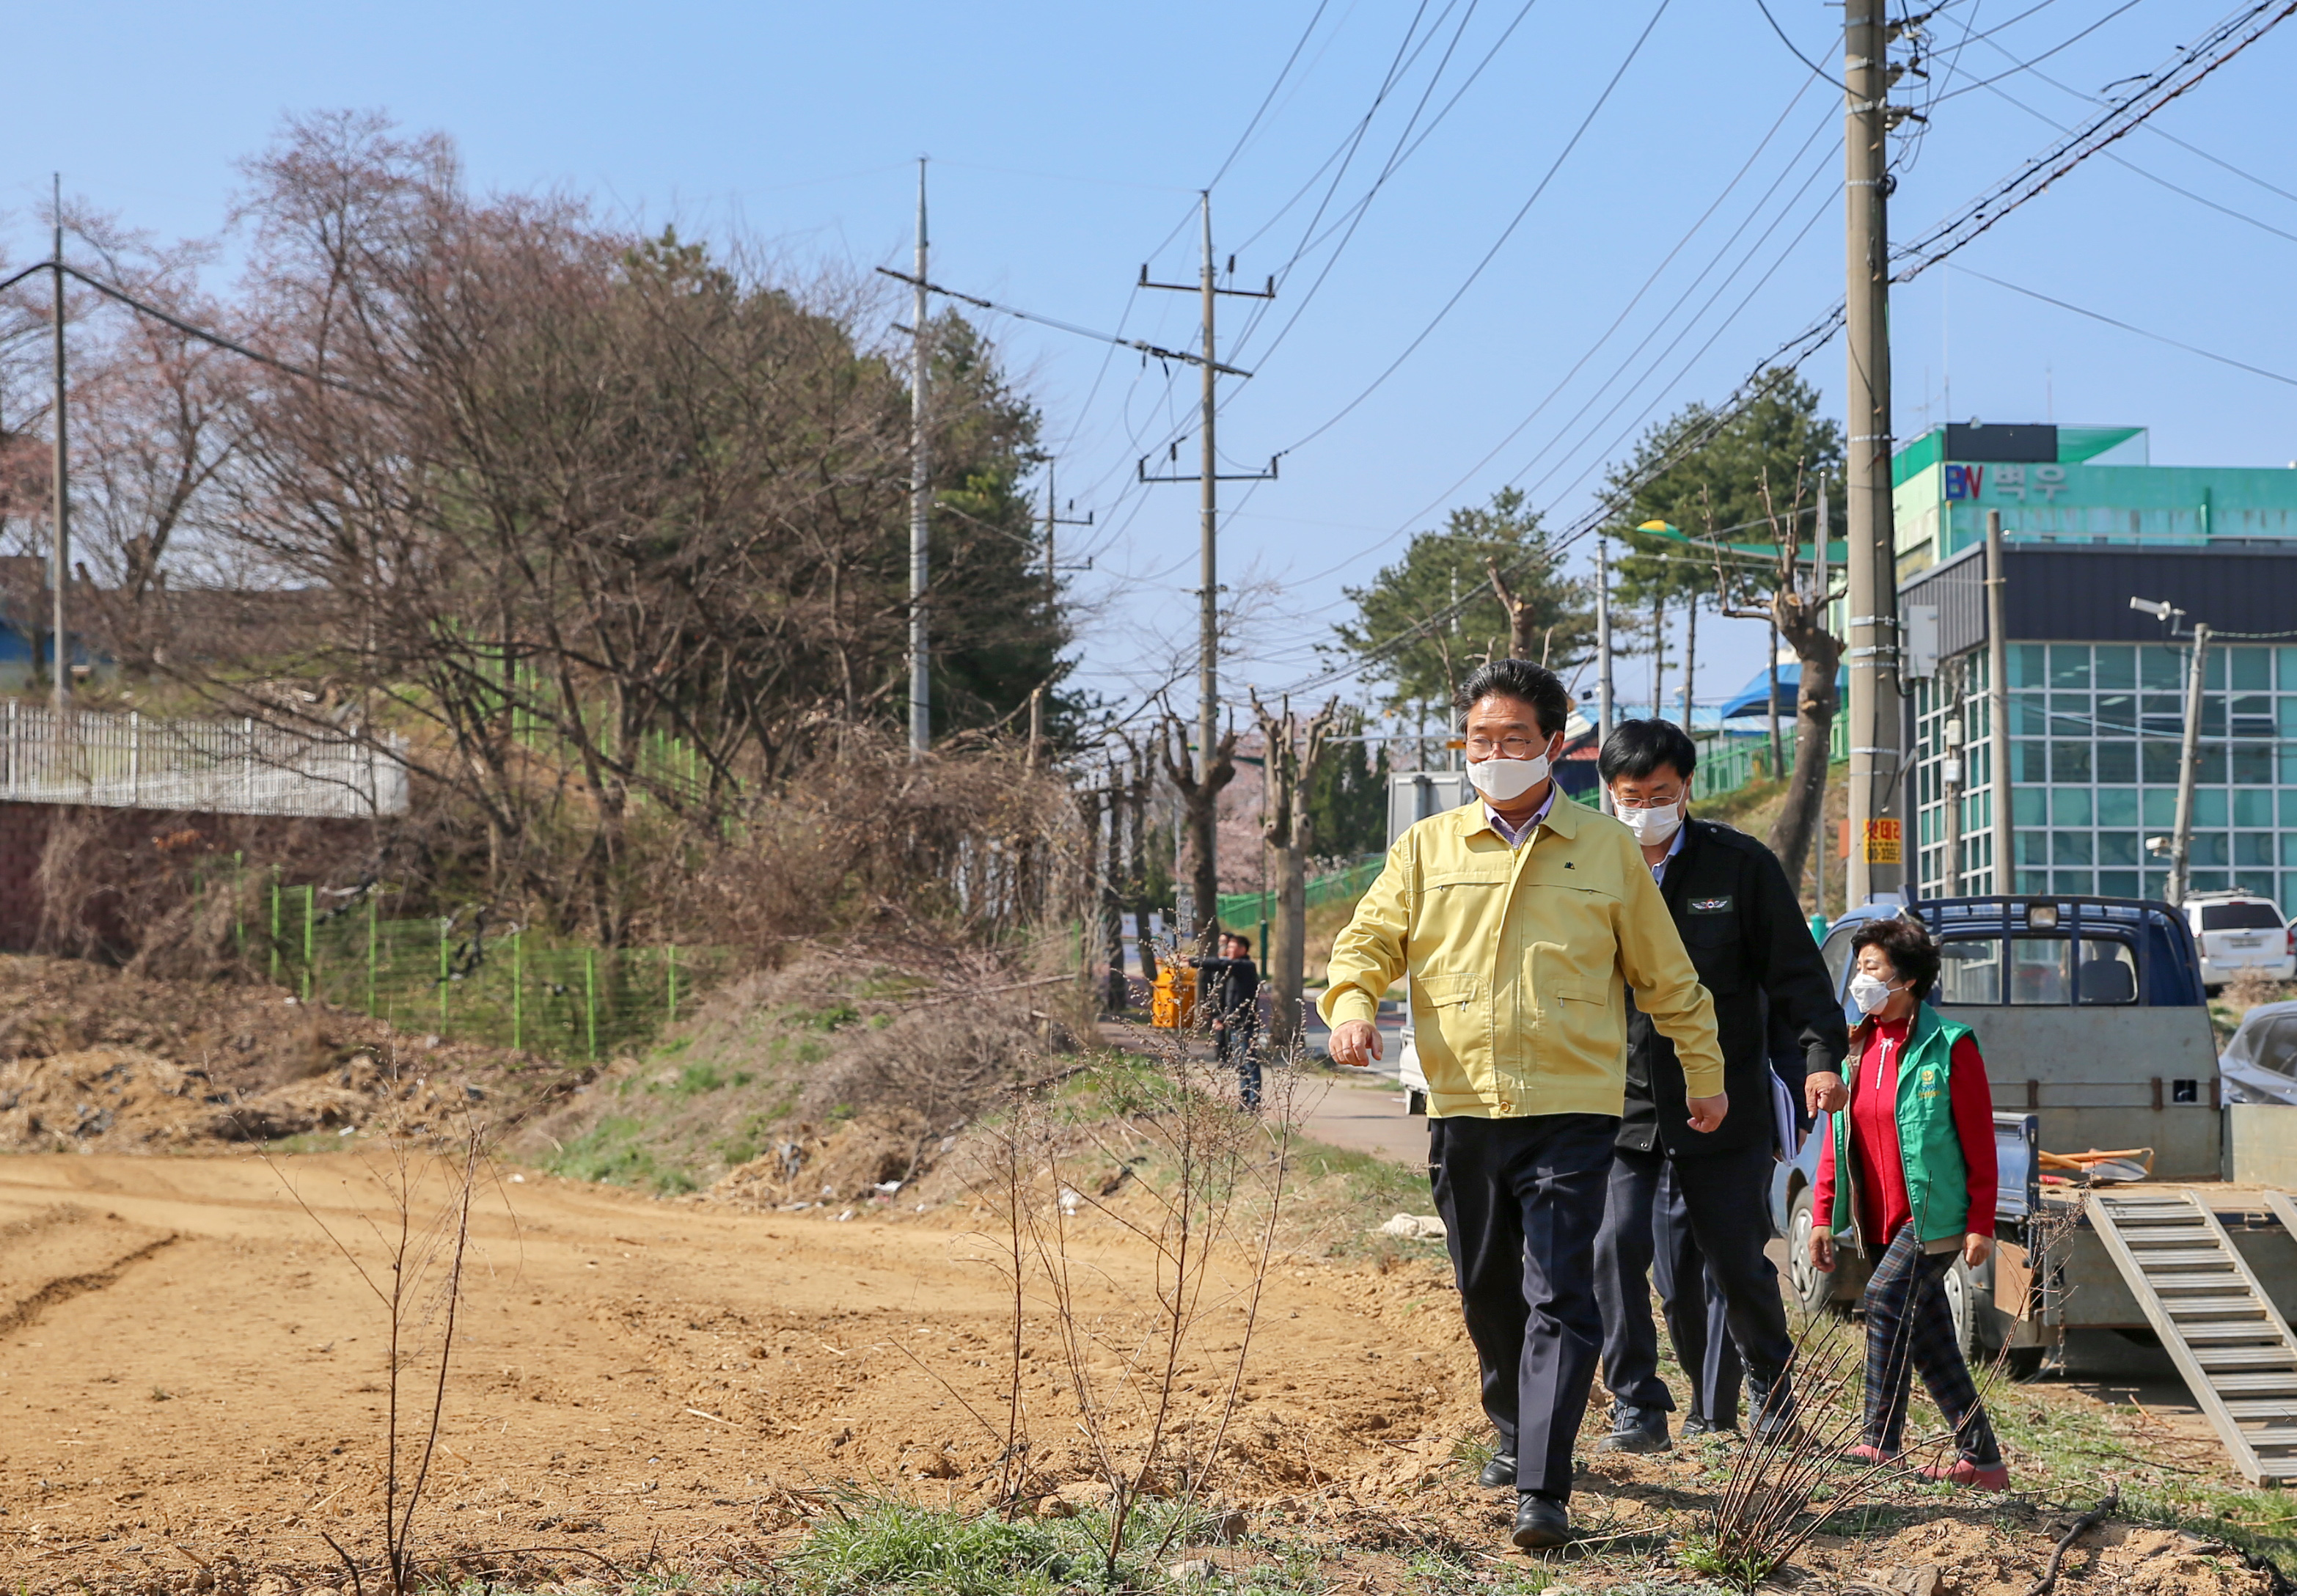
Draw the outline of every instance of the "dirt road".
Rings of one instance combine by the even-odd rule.
[[[606,1554],[754,1535],[793,1514],[785,1488],[835,1480],[931,1479],[956,1494],[984,1477],[992,1446],[970,1407],[1001,1417],[1011,1312],[962,1202],[918,1212],[750,1215],[527,1173],[482,1190],[435,1477],[432,1546],[579,1545]],[[319,1533],[371,1541],[384,1453],[388,1317],[319,1221],[386,1282],[376,1231],[392,1218],[369,1164],[348,1154],[267,1164],[254,1157],[25,1156],[0,1162],[0,1574],[192,1572],[198,1560],[322,1569],[333,1560]],[[1420,1261],[1381,1274],[1297,1261],[1280,1268],[1259,1313],[1250,1370],[1228,1445],[1239,1493],[1421,1472],[1478,1423],[1455,1303],[1436,1264]],[[1081,1233],[1094,1280],[1084,1308],[1113,1323],[1149,1299],[1149,1259],[1106,1221]],[[1044,1434],[1067,1431],[1074,1408],[1050,1359],[1035,1357],[1022,1387]],[[1234,1345],[1243,1312],[1233,1306],[1185,1383],[1208,1403],[1215,1348]],[[436,1314],[411,1339],[436,1338]]]

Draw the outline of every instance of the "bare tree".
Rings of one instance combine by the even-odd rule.
[[[1178,927],[1178,939],[1184,948],[1208,936],[1217,923],[1217,871],[1211,841],[1215,833],[1218,795],[1234,779],[1237,730],[1231,726],[1206,756],[1206,770],[1199,780],[1189,749],[1190,727],[1176,717],[1166,716],[1158,748],[1165,772],[1181,799],[1182,849],[1181,874],[1190,884],[1194,896],[1194,923]]]
[[[1266,955],[1274,991],[1270,1042],[1281,1052],[1299,1041],[1305,981],[1305,862],[1315,843],[1305,800],[1339,716],[1338,699],[1332,699],[1305,722],[1291,712],[1288,697],[1273,716],[1254,694],[1251,703],[1262,733],[1264,753],[1264,837],[1275,866],[1275,918]]]
[[[1839,705],[1835,683],[1843,645],[1825,627],[1830,596],[1801,585],[1797,531],[1808,483],[1799,464],[1789,504],[1782,512],[1775,501],[1767,465],[1759,473],[1760,494],[1776,555],[1767,577],[1768,597],[1758,607],[1750,604],[1747,573],[1727,574],[1718,546],[1715,551],[1718,590],[1725,594],[1726,616],[1767,620],[1795,652],[1799,663],[1795,755],[1785,802],[1766,841],[1793,881],[1800,881],[1809,849],[1819,828],[1825,777],[1831,753],[1832,725]],[[1735,592],[1742,596],[1735,605],[1729,597]]]

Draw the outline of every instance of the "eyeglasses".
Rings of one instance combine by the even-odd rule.
[[[1511,735],[1496,741],[1481,736],[1470,736],[1465,740],[1465,749],[1470,759],[1480,761],[1496,756],[1519,760],[1528,759],[1544,750],[1546,743],[1519,735]]]

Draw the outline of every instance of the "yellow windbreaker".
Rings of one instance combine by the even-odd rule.
[[[1434,1115],[1491,1118],[1561,1113],[1622,1114],[1625,1074],[1625,986],[1676,1050],[1691,1097],[1721,1093],[1725,1076],[1711,998],[1699,981],[1660,891],[1627,827],[1557,793],[1546,817],[1520,847],[1511,849],[1489,824],[1481,799],[1417,823],[1390,848],[1383,870],[1336,942],[1320,1009],[1329,1024],[1375,1018],[1379,998],[1399,975],[1408,975],[1416,1045]]]

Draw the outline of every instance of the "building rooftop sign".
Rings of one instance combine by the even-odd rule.
[[[1982,542],[1987,511],[2000,510],[2006,539],[2023,543],[2200,547],[2263,543],[2297,547],[2297,469],[2161,466],[2150,465],[2145,428],[1969,424],[1932,428],[1894,457],[1894,513],[1900,580]]]

